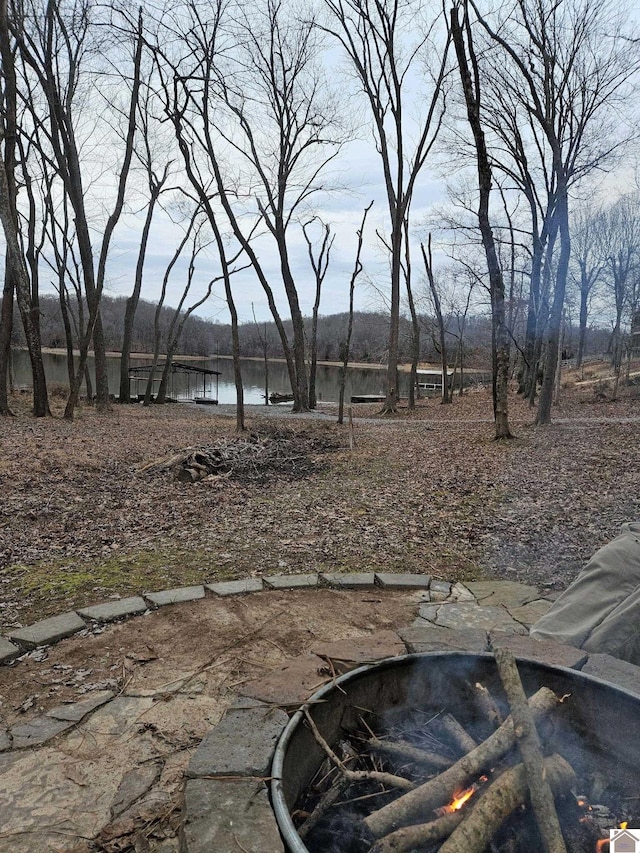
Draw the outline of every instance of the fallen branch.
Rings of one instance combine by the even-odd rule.
[[[465,788],[470,780],[479,775],[484,769],[489,768],[515,744],[515,735],[511,718],[509,716],[499,729],[494,732],[490,737],[438,776],[417,787],[413,790],[369,815],[364,822],[375,838],[380,838],[394,829],[408,824],[449,801],[453,792]],[[535,719],[540,719],[558,705],[560,701],[550,689],[542,687],[529,701]]]
[[[332,784],[330,788],[323,794],[313,811],[301,825],[297,829],[298,834],[303,841],[317,824],[343,793],[348,784],[348,779],[345,777]]]
[[[545,850],[549,853],[566,853],[566,846],[563,838],[550,784],[545,774],[544,760],[538,735],[531,711],[527,701],[513,653],[508,648],[497,648],[494,653],[500,676],[510,707],[518,746],[524,767],[531,798],[531,803],[538,825]]]

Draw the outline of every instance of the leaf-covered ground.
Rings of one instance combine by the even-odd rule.
[[[472,393],[446,407],[435,401],[421,402],[417,413],[400,412],[394,419],[378,420],[375,406],[355,409],[354,448],[350,449],[349,428],[329,420],[294,420],[282,411],[283,431],[290,437],[304,477],[282,470],[255,477],[212,476],[195,483],[178,482],[170,471],[145,466],[189,448],[224,446],[234,438],[234,421],[207,409],[178,405],[159,408],[117,407],[105,415],[83,408],[73,424],[57,419],[35,420],[25,412],[0,422],[0,632],[71,607],[97,602],[109,597],[193,583],[275,573],[382,570],[423,571],[448,579],[498,576],[561,588],[567,585],[594,549],[615,535],[621,522],[640,518],[638,439],[640,428],[640,398],[634,393],[616,403],[595,402],[595,395],[567,391],[550,427],[533,427],[534,412],[514,397],[511,406],[514,441],[492,442],[491,401],[487,392]],[[250,411],[247,425],[260,437],[273,433],[274,422],[257,407]]]

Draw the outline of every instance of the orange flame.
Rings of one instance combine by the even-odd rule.
[[[469,788],[469,789],[458,795],[451,804],[451,811],[457,812],[467,801],[475,792],[475,788]]]
[[[478,788],[477,784],[468,789],[456,793],[450,803],[435,809],[436,814],[441,817],[454,812],[462,808]]]
[[[435,809],[436,814],[440,816],[453,813],[463,807],[466,803],[488,780],[488,776],[484,775],[467,789],[459,791],[454,793],[452,801],[448,804]]]

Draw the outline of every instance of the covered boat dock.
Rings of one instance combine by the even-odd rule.
[[[218,379],[220,371],[186,363],[172,361],[169,365],[169,385],[167,397],[175,400],[180,398],[192,400],[201,404],[216,405],[218,401]],[[129,367],[129,381],[135,383],[131,394],[140,401],[144,400],[148,378],[153,370],[154,376],[153,381],[154,389],[152,395],[153,399],[167,365],[166,360],[155,365],[151,364]],[[180,393],[176,393],[174,379],[177,375],[186,378],[186,389],[182,389]],[[212,396],[212,377],[216,377],[215,396]]]

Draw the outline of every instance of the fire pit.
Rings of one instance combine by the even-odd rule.
[[[314,841],[292,817],[292,811],[304,811],[305,796],[327,759],[327,747],[338,751],[347,739],[376,734],[383,738],[403,718],[419,715],[421,730],[430,721],[452,713],[470,737],[481,743],[490,733],[476,685],[481,684],[504,717],[509,712],[493,655],[450,652],[403,656],[353,670],[315,693],[304,708],[294,715],[278,743],[272,769],[272,798],[278,824],[289,853],[357,853],[371,849],[370,832],[351,829],[355,822],[376,822],[371,813],[381,814],[388,796],[379,792],[357,797],[342,793],[340,799],[354,799],[346,813],[332,807],[337,824],[330,840]],[[528,697],[545,687],[564,699],[553,711],[545,736],[545,753],[559,755],[559,762],[567,762],[576,774],[566,810],[558,812],[564,833],[568,822],[588,823],[590,832],[577,831],[574,844],[571,827],[565,834],[568,851],[607,851],[608,845],[593,838],[604,838],[628,816],[632,827],[640,824],[640,697],[574,670],[543,665],[530,661],[518,661],[518,668]],[[520,808],[511,820],[532,823],[522,834],[527,841],[524,848],[511,839],[506,846],[492,843],[491,850],[530,851],[536,847],[529,832],[535,832],[535,822]],[[391,824],[374,836],[378,838],[395,827],[431,819],[423,815]],[[404,849],[437,851],[443,841]],[[435,809],[441,815],[453,809]],[[476,781],[474,790],[484,782]]]

